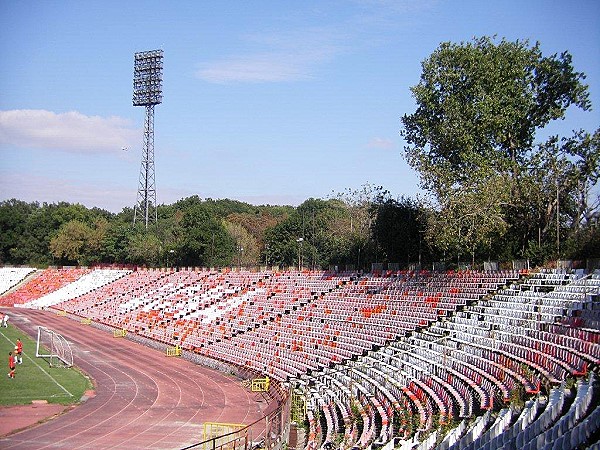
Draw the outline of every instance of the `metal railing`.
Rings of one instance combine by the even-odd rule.
[[[267,415],[244,427],[219,436],[213,436],[195,444],[183,448],[182,450],[192,449],[213,450],[253,450],[262,449],[275,450],[281,448],[283,443],[288,441],[290,426],[290,396],[286,395],[283,400],[276,409]]]

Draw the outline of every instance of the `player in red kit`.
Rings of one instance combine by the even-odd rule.
[[[9,367],[10,371],[8,375],[9,378],[14,379],[15,377],[15,359],[12,353],[13,352],[9,352],[9,359],[8,357]]]
[[[23,346],[21,341],[19,337],[16,342],[16,348],[15,346],[16,352],[16,361],[18,364],[22,364],[22,354]]]

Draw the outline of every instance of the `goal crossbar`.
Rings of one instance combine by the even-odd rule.
[[[36,357],[48,359],[51,367],[69,367],[73,366],[73,355],[71,347],[69,343],[63,336],[48,328],[42,326],[38,326],[38,330],[36,346]]]

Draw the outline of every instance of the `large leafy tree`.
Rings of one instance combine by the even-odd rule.
[[[257,207],[254,212],[233,213],[228,215],[225,224],[230,234],[236,242],[239,260],[245,265],[252,266],[257,266],[263,264],[268,265],[269,261],[268,247],[265,241],[265,232],[269,229],[288,218],[293,209],[292,207]]]
[[[389,192],[382,187],[366,183],[358,189],[347,189],[340,193],[336,194],[335,198],[343,204],[347,212],[339,224],[344,227],[342,233],[347,247],[343,263],[359,268],[368,267],[369,262],[378,262],[379,254],[376,241],[372,240],[372,227],[376,217],[376,212],[372,205],[380,202],[389,197]]]
[[[380,250],[376,262],[387,262],[407,264],[417,262],[421,263],[430,259],[429,250],[424,238],[426,214],[425,209],[414,200],[406,197],[395,199],[388,196],[381,196],[374,202],[372,207],[376,216],[371,226],[372,236]]]
[[[106,239],[109,227],[109,223],[107,219],[103,217],[103,214],[98,214],[91,224],[85,223],[80,220],[72,220],[61,225],[57,233],[51,238],[49,246],[50,252],[56,261],[70,264],[75,263],[79,265],[87,265],[92,263],[113,261],[104,259],[107,255],[102,250],[103,245],[107,243]]]
[[[449,236],[450,230],[431,224],[428,235],[434,243],[454,241],[455,250],[470,254],[485,247],[484,241],[509,231],[521,232],[514,238],[519,240],[522,251],[531,237],[532,212],[539,215],[539,211],[531,207],[530,185],[535,182],[532,175],[549,162],[536,151],[535,134],[552,121],[563,118],[569,106],[573,105],[586,110],[591,107],[584,74],[574,71],[571,55],[567,52],[544,57],[538,43],[530,45],[528,41],[513,42],[484,37],[458,44],[443,42],[422,64],[422,73],[419,83],[411,89],[417,104],[416,112],[402,117],[402,133],[407,143],[405,150],[407,162],[420,173],[422,186],[432,194],[436,208],[441,214],[464,223],[465,212],[478,212],[468,231],[462,226],[453,227],[457,236]],[[491,202],[493,208],[482,208],[481,203]],[[494,192],[484,189],[491,184],[496,188]],[[499,227],[498,213],[502,215]]]
[[[233,240],[235,244],[236,261],[232,261],[232,265],[234,264],[240,266],[253,266],[258,265],[260,252],[259,248],[259,244],[255,238],[239,223],[227,221],[223,221],[223,225]]]
[[[233,263],[233,257],[236,253],[234,240],[227,231],[221,218],[211,213],[210,204],[199,203],[184,209],[180,225],[182,230],[180,243],[180,247],[174,249],[176,261],[179,265],[188,266],[198,266],[225,265]]]
[[[39,204],[35,203],[30,204],[16,199],[11,199],[0,202],[0,263],[12,262],[21,264],[28,261],[27,256],[19,252],[17,248],[26,228],[26,223],[29,216],[34,211],[39,208]]]
[[[464,185],[454,191],[452,195],[444,197],[440,208],[427,214],[427,226],[425,234],[428,242],[435,242],[437,248],[442,251],[448,256],[456,256],[458,264],[462,255],[469,255],[471,261],[474,265],[476,255],[489,255],[493,243],[505,233],[508,225],[502,207],[508,203],[506,181],[503,177],[490,177],[484,182]]]
[[[130,263],[128,251],[129,245],[129,237],[132,231],[132,227],[129,221],[124,223],[118,220],[114,220],[107,223],[107,228],[101,242],[99,250],[100,255],[99,260],[105,263],[115,263],[119,264]]]
[[[130,235],[128,247],[129,262],[136,264],[154,266],[162,265],[161,257],[163,253],[161,244],[156,234],[143,231],[137,231]]]
[[[353,224],[349,212],[348,205],[337,199],[324,200],[311,198],[302,203],[284,220],[265,231],[265,240],[264,259],[274,265],[313,267],[328,267],[334,265],[348,264],[355,260],[352,250],[353,242],[352,238]]]
[[[59,233],[60,227],[71,221],[77,221],[88,224],[93,223],[96,218],[110,216],[110,213],[97,209],[90,210],[79,204],[71,204],[64,202],[54,204],[44,204],[40,207],[33,209],[24,222],[23,233],[18,237],[15,247],[11,249],[11,257],[15,260],[35,265],[45,265],[60,262],[53,259],[50,249],[50,241]]]
[[[539,146],[532,160],[536,162],[529,169],[527,192],[532,199],[530,220],[525,223],[533,235],[537,234],[537,242],[533,238],[529,244],[529,251],[543,247],[543,243],[553,242],[552,251],[571,256],[581,257],[580,250],[577,246],[561,246],[561,241],[566,241],[577,235],[579,240],[591,233],[591,229],[597,225],[599,215],[600,196],[594,189],[600,176],[600,129],[591,134],[581,130],[576,132],[570,137],[553,136]]]

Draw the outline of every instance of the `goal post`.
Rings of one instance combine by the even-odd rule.
[[[48,328],[42,326],[38,326],[38,330],[36,346],[36,357],[48,359],[50,367],[69,367],[73,366],[73,355],[71,347],[68,341],[61,335]]]

